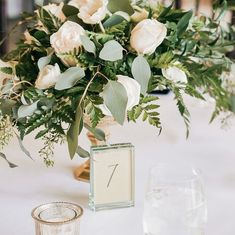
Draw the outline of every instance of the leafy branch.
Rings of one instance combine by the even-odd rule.
[[[127,112],[128,117],[128,121],[131,121],[136,122],[138,118],[142,115],[142,121],[144,121],[148,120],[149,124],[158,128],[161,129],[161,125],[160,118],[159,119],[160,114],[156,111],[160,106],[154,103],[150,103],[158,100],[158,98],[153,96],[144,96],[146,97],[141,97],[140,104],[132,108],[133,109]]]
[[[60,144],[60,145],[64,143],[65,141],[65,136],[60,134],[53,131],[51,131],[42,137],[43,142],[44,140],[44,145],[42,149],[39,152],[40,156],[43,158],[44,162],[45,163],[47,167],[53,166],[54,164],[54,152],[55,144]]]

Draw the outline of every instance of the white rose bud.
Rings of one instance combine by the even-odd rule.
[[[11,75],[4,73],[0,71],[0,90],[6,82],[7,80],[12,79],[13,79],[13,75]],[[9,68],[13,68],[12,67],[9,63],[5,62],[0,59],[0,68],[7,68],[5,67]]]
[[[73,49],[79,49],[82,45],[81,39],[80,37],[81,35],[85,35],[85,30],[78,24],[74,22],[68,21],[64,23],[57,32],[51,35],[50,40],[51,45],[55,50],[56,53],[60,54],[72,52],[75,50]]]
[[[131,20],[134,22],[139,22],[143,20],[148,18],[149,12],[147,11],[143,8],[141,8],[137,6],[133,6],[133,7],[135,11],[135,13],[131,15]]]
[[[59,5],[55,4],[49,4],[45,6],[43,6],[44,9],[49,12],[53,15],[55,16],[63,22],[64,22],[66,18],[62,10],[62,9],[64,5],[64,3],[60,3]]]
[[[141,91],[140,85],[137,81],[127,76],[119,75],[117,75],[118,80],[117,81],[123,85],[126,90],[128,99],[127,106],[126,110],[131,110],[135,105],[139,104],[140,96],[140,89]],[[99,105],[99,107],[102,111],[104,115],[108,116],[112,116],[111,112],[109,110],[105,104],[101,105]]]
[[[40,72],[36,81],[35,86],[36,88],[41,89],[47,89],[54,86],[56,83],[59,75],[61,74],[60,69],[58,64],[53,65],[48,65],[43,68]]]
[[[80,11],[78,15],[78,17],[82,19],[84,23],[91,24],[97,24],[99,23],[105,18],[107,11],[108,0],[88,0],[86,4],[81,6]]]
[[[131,33],[130,43],[132,48],[133,48],[140,54],[147,54],[149,55],[153,53],[156,49],[163,41],[166,37],[167,33],[167,29],[165,25],[161,23],[154,19],[145,19],[138,23],[134,28]]]
[[[162,69],[162,73],[164,77],[172,81],[177,82],[181,82],[186,83],[188,82],[187,77],[184,71],[183,71],[177,67],[176,66],[172,66],[165,69]]]
[[[148,2],[150,7],[152,8],[156,8],[157,7],[160,2],[161,4],[161,1],[157,0],[147,0],[147,2]]]
[[[68,5],[75,6],[73,7],[79,8],[86,4],[88,0],[73,0],[69,1]]]

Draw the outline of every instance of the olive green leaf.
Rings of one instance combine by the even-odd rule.
[[[19,135],[16,134],[17,139],[19,143],[19,145],[22,151],[32,160],[34,160],[31,155],[29,151],[25,148],[21,139]]]
[[[65,4],[62,9],[63,12],[66,17],[73,16],[73,15],[77,15],[79,13],[79,9],[71,5]]]
[[[8,164],[10,168],[12,168],[19,167],[17,165],[9,161],[4,153],[0,152],[0,157],[4,159]]]
[[[84,158],[90,158],[90,153],[84,149],[80,146],[78,146],[77,149],[76,153],[81,157]]]
[[[113,26],[117,25],[123,22],[124,21],[129,21],[130,19],[130,17],[127,13],[123,12],[119,12],[121,11],[117,12],[114,14],[103,23],[104,28],[109,28]]]
[[[192,9],[191,11],[188,11],[180,20],[177,25],[177,33],[178,37],[182,35],[186,30],[189,24],[190,19],[192,18],[193,13]]]
[[[67,133],[67,139],[69,151],[70,157],[72,160],[77,150],[78,146],[78,137],[80,129],[80,124],[82,120],[83,113],[83,109],[82,109],[81,105],[79,105],[76,110],[76,114],[75,119],[71,125]]]
[[[134,10],[132,6],[131,5],[129,0],[109,0],[108,8],[110,12],[114,13],[118,11],[123,11],[129,14],[130,15],[134,14]]]
[[[95,138],[101,141],[105,141],[105,134],[101,129],[97,128],[93,128],[88,125],[85,123],[84,122],[84,127],[93,134]]]

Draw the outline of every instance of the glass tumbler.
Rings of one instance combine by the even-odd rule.
[[[32,212],[32,216],[35,221],[36,235],[80,235],[80,218],[83,213],[83,209],[79,206],[75,204],[71,203],[63,202],[52,202],[54,203],[45,204],[35,208]]]
[[[204,235],[205,226],[207,218],[207,214],[206,203],[202,180],[200,171],[188,166],[160,164],[151,168],[148,181],[145,199],[143,220],[144,232],[145,235]]]

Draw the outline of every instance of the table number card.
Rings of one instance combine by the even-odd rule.
[[[90,181],[90,202],[89,204],[91,209],[96,211],[97,210],[118,208],[134,206],[134,149],[133,145],[129,144],[118,144],[106,146],[92,146],[91,149]]]

